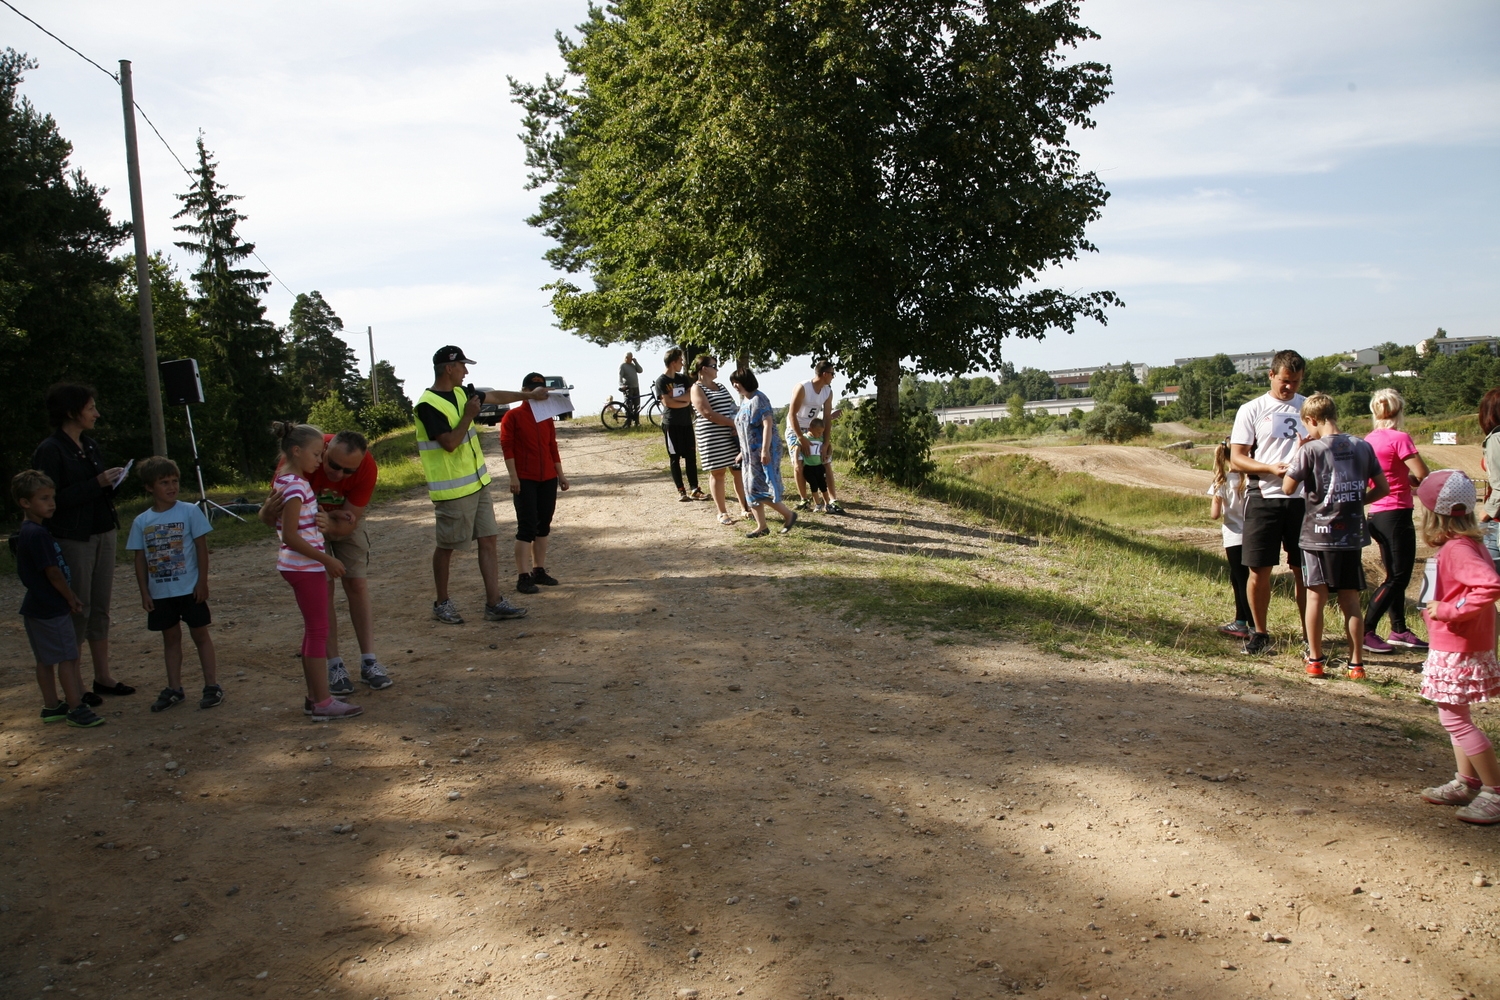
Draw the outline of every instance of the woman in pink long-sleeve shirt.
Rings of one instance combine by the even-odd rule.
[[[1423,791],[1423,800],[1435,804],[1459,806],[1456,818],[1477,824],[1500,824],[1500,766],[1489,738],[1471,721],[1470,704],[1500,697],[1500,664],[1496,657],[1496,602],[1500,597],[1500,576],[1481,541],[1474,513],[1477,501],[1474,484],[1462,471],[1442,470],[1425,479],[1417,492],[1424,508],[1422,532],[1425,543],[1438,548],[1436,586],[1424,613],[1428,625],[1429,647],[1420,694],[1438,705],[1439,717],[1453,744],[1457,766],[1453,781]]]

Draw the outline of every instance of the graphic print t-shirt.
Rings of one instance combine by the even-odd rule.
[[[212,527],[200,508],[178,500],[171,508],[162,513],[149,508],[136,517],[131,527],[126,548],[131,551],[144,551],[146,565],[148,592],[153,600],[191,595],[198,582],[199,568],[195,540],[211,531]]]
[[[1311,550],[1359,549],[1369,544],[1363,497],[1369,481],[1382,471],[1373,449],[1363,440],[1340,433],[1307,443],[1297,454],[1287,475],[1304,485],[1307,503],[1300,540],[1300,547]]]
[[[297,475],[287,474],[276,478],[273,485],[283,490],[283,495],[287,501],[300,500],[302,504],[300,509],[297,530],[299,536],[319,552],[326,552],[324,537],[316,524],[318,502],[309,482]],[[283,542],[278,553],[277,570],[284,572],[323,572],[325,567],[321,563],[291,549]],[[282,531],[282,521],[278,518],[277,527],[279,537]]]
[[[656,379],[656,392],[663,400],[673,398],[680,400],[687,399],[691,389],[692,380],[682,373],[664,374]],[[671,426],[692,426],[694,410],[692,406],[669,408],[664,404],[663,424]]]

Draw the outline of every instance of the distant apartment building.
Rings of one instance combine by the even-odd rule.
[[[1010,417],[1009,404],[996,403],[981,405],[937,408],[932,412],[940,424],[970,425],[985,420],[996,420]],[[1029,401],[1024,404],[1024,412],[1028,415],[1046,414],[1056,416],[1066,415],[1075,409],[1087,414],[1096,408],[1096,400],[1090,397]],[[1168,386],[1162,391],[1153,394],[1153,398],[1159,406],[1174,402],[1178,399],[1178,386]]]
[[[1049,378],[1060,388],[1065,386],[1076,390],[1087,389],[1093,375],[1101,371],[1112,371],[1126,368],[1127,364],[1103,364],[1103,365],[1080,367],[1048,371]],[[1138,382],[1144,383],[1151,369],[1147,364],[1128,364]]]
[[[1227,355],[1238,373],[1253,376],[1268,372],[1275,351],[1251,353]],[[1179,367],[1186,366],[1200,360],[1211,360],[1212,356],[1183,358],[1174,360],[1174,364]]]
[[[1433,354],[1451,355],[1464,352],[1473,347],[1486,347],[1492,354],[1500,353],[1500,337],[1471,337],[1469,338],[1435,338],[1422,341],[1416,347],[1417,354],[1424,357]]]

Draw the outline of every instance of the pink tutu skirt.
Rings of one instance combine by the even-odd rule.
[[[1463,705],[1500,698],[1500,662],[1493,651],[1477,652],[1450,652],[1431,649],[1424,664],[1422,681],[1419,693],[1425,699],[1440,704]]]

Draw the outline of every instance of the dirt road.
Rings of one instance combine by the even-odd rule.
[[[230,698],[220,709],[146,712],[161,671],[123,566],[117,589],[118,673],[142,692],[106,705],[109,726],[87,732],[40,724],[26,643],[13,617],[0,629],[2,845],[0,995],[103,997],[605,998],[966,997],[1495,997],[1497,836],[1416,801],[1419,786],[1445,780],[1452,765],[1426,710],[1342,681],[1319,686],[1234,663],[1235,673],[1177,674],[1170,663],[1068,661],[996,638],[845,623],[816,585],[821,559],[858,567],[914,553],[1045,566],[1047,545],[1013,545],[942,510],[850,488],[850,517],[809,521],[818,545],[746,540],[714,523],[708,504],[679,504],[663,472],[642,467],[643,438],[611,438],[580,425],[559,435],[576,487],[560,504],[550,569],[563,585],[531,598],[524,622],[483,623],[472,564],[456,569],[455,596],[470,623],[452,628],[428,619],[430,505],[417,497],[372,513],[379,648],[398,685],[360,696],[362,719],[318,726],[301,716],[297,614],[268,542],[215,555],[213,613]],[[1373,669],[1408,690],[1418,663],[1406,658]],[[14,608],[19,589],[6,580],[0,598]]]

